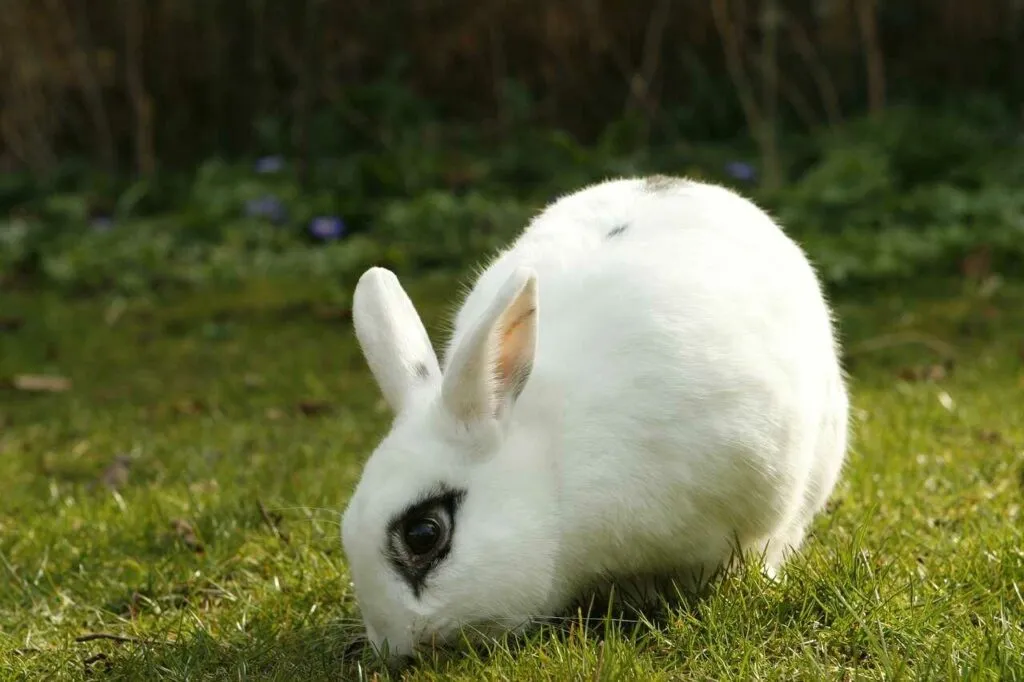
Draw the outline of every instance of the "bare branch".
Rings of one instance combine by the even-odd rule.
[[[71,59],[71,63],[78,80],[78,86],[82,94],[98,139],[99,153],[103,162],[110,170],[116,166],[116,152],[111,125],[99,81],[92,67],[89,55],[92,50],[91,42],[87,35],[77,35],[87,33],[87,26],[83,18],[81,31],[76,30],[74,19],[61,0],[47,0],[47,6],[51,14],[55,18],[59,35]]]
[[[827,120],[830,125],[835,125],[842,121],[842,116],[838,93],[831,77],[813,42],[803,27],[796,21],[788,21],[787,25],[793,46],[801,57],[804,63],[808,68],[816,85]]]
[[[869,111],[873,114],[878,114],[885,108],[886,96],[885,61],[878,35],[877,14],[877,0],[854,0],[856,15],[863,46],[867,81]]]
[[[657,112],[657,107],[651,100],[650,87],[657,73],[660,63],[663,43],[671,7],[671,0],[661,0],[651,12],[645,34],[641,63],[630,79],[630,92],[626,105],[627,110],[635,109],[639,104],[646,112],[649,118],[653,118]]]
[[[145,87],[142,68],[143,50],[143,18],[141,0],[124,0],[127,5],[125,20],[125,72],[127,87],[135,115],[134,142],[137,172],[145,176],[153,175],[156,166],[153,132],[153,112],[152,101]]]
[[[713,20],[722,42],[727,71],[735,89],[749,127],[753,130],[760,129],[762,117],[753,88],[748,78],[743,65],[742,50],[733,23],[730,19],[728,9],[728,0],[712,0],[711,5]]]

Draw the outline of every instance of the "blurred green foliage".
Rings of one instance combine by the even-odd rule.
[[[448,129],[432,123],[415,102],[393,107],[378,123],[379,138],[349,141],[352,152],[308,161],[281,159],[280,168],[258,173],[256,160],[210,160],[190,175],[157,175],[144,180],[118,178],[70,163],[49,178],[7,173],[0,181],[0,277],[7,286],[49,283],[77,293],[111,289],[126,293],[237,281],[254,276],[350,278],[373,262],[401,269],[463,265],[483,258],[514,236],[545,203],[586,183],[623,174],[672,173],[732,184],[772,212],[807,249],[831,284],[951,272],[975,249],[989,249],[997,266],[1012,267],[1024,260],[1024,139],[1011,111],[982,99],[952,108],[891,107],[884,115],[853,120],[815,134],[781,138],[788,181],[778,191],[766,192],[752,179],[729,177],[730,164],[740,163],[756,174],[755,154],[742,140],[734,144],[640,143],[636,125],[627,120],[610,126],[594,145],[582,145],[567,133],[524,125],[499,138],[465,126]],[[307,230],[311,219],[324,215],[341,217],[347,229],[343,239],[320,244]]]

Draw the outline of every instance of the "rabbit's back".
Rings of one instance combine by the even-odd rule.
[[[846,395],[834,345],[830,315],[814,273],[800,249],[755,205],[722,188],[683,180],[658,179],[609,181],[561,199],[536,218],[516,243],[483,272],[456,319],[454,341],[474,322],[514,267],[526,264],[537,271],[540,299],[538,348],[530,380],[517,405],[517,419],[549,428],[565,467],[565,522],[576,536],[604,538],[600,552],[587,542],[566,544],[567,562],[604,564],[605,571],[650,570],[652,564],[675,565],[680,555],[713,564],[736,538],[749,545],[792,525],[802,527],[831,491],[845,451]]]

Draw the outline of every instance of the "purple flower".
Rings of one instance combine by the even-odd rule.
[[[734,179],[744,182],[751,182],[756,180],[757,172],[754,166],[748,163],[739,161],[733,161],[725,165],[725,170],[728,175]]]
[[[264,196],[257,199],[253,199],[246,202],[245,210],[247,217],[266,219],[273,223],[279,223],[284,222],[287,216],[287,212],[285,207],[276,197],[270,196]]]
[[[94,231],[101,232],[106,232],[110,230],[114,227],[114,222],[111,216],[101,214],[93,217],[90,221],[90,226]]]
[[[331,241],[339,239],[345,234],[346,227],[341,218],[333,216],[320,216],[313,219],[310,223],[308,229],[311,236],[321,241]]]
[[[284,158],[278,155],[259,158],[255,165],[255,171],[260,174],[268,174],[280,172],[284,166]]]

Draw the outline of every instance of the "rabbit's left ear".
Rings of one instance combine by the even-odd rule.
[[[386,400],[394,412],[400,412],[414,384],[440,375],[439,365],[425,328],[412,302],[393,273],[383,268],[375,267],[366,271],[357,283],[353,297],[353,319],[356,334],[365,358]]]
[[[496,298],[473,329],[464,337],[453,353],[451,361],[443,380],[442,395],[445,406],[458,419],[465,422],[496,417],[502,409],[512,403],[524,388],[532,370],[537,338],[538,295],[536,274],[531,268],[520,267],[505,282]]]

